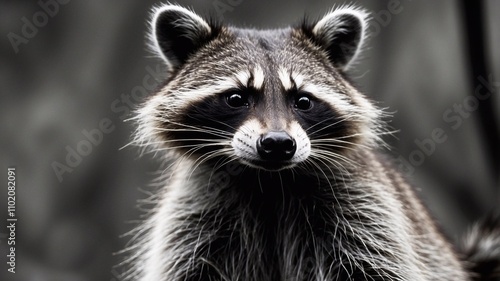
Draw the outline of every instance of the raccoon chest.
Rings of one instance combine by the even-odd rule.
[[[248,216],[245,223],[234,215],[232,221],[216,230],[209,231],[205,229],[206,233],[210,232],[211,238],[193,254],[197,260],[201,261],[198,271],[198,279],[192,280],[280,280],[284,281],[329,280],[365,280],[364,274],[368,274],[368,267],[363,269],[362,260],[360,263],[361,269],[352,265],[353,259],[344,254],[342,247],[339,243],[342,239],[335,239],[334,235],[347,239],[342,230],[312,221],[308,223],[303,223],[306,218],[298,216],[298,212],[291,211],[290,216],[282,221],[276,221],[273,214],[260,214],[268,218],[265,220],[249,220]],[[296,221],[297,225],[289,224]],[[243,213],[244,217],[249,215]]]
[[[193,224],[194,230],[188,233],[196,234],[192,239],[198,242],[196,248],[188,259],[197,261],[196,280],[334,280],[338,275],[339,280],[358,280],[348,279],[358,274],[356,269],[346,265],[349,259],[342,251],[341,240],[347,238],[342,228],[338,226],[320,210],[323,206],[314,206],[308,202],[293,202],[296,208],[290,209],[291,202],[276,202],[272,205],[269,198],[258,198],[261,204],[254,202],[248,202],[248,204],[234,205],[222,211],[210,212],[203,215],[203,220]],[[285,196],[284,200],[291,200]]]

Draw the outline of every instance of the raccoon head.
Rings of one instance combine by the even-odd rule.
[[[137,141],[154,146],[158,150],[176,151],[187,157],[194,157],[200,162],[213,160],[238,161],[254,168],[275,171],[311,163],[315,160],[334,165],[348,160],[345,153],[369,146],[376,140],[379,112],[369,101],[345,80],[343,73],[358,54],[365,36],[367,14],[351,6],[333,10],[318,21],[284,29],[270,30],[241,29],[209,22],[187,9],[174,5],[165,5],[154,10],[151,26],[151,44],[153,51],[165,61],[169,71],[166,85],[147,101],[138,114],[139,126]]]

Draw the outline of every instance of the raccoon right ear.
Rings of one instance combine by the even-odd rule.
[[[153,17],[151,23],[151,31],[150,38],[153,51],[163,58],[168,65],[172,70],[177,68],[181,65],[197,50],[204,44],[209,41],[212,36],[212,28],[205,20],[193,12],[185,8],[175,5],[167,4],[153,10]]]
[[[303,29],[311,38],[318,45],[326,52],[331,62],[338,68],[343,70],[347,69],[349,65],[356,57],[359,53],[366,36],[367,22],[368,14],[362,9],[352,6],[343,6],[330,12],[312,26],[303,27]]]

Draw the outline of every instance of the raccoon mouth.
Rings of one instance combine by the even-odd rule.
[[[270,171],[280,171],[286,169],[292,168],[295,164],[293,162],[289,161],[274,161],[254,160],[248,160],[246,159],[241,161],[245,162],[244,163],[252,167],[259,169]]]

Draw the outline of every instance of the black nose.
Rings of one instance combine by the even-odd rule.
[[[265,160],[277,161],[281,161],[288,160],[292,158],[296,150],[296,143],[294,139],[284,131],[271,131],[261,136],[257,141],[257,150],[260,156]]]

